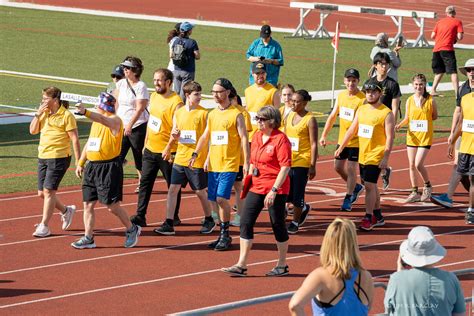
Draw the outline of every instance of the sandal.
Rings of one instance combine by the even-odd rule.
[[[235,265],[228,268],[221,268],[221,271],[231,275],[234,276],[245,277],[247,274],[247,268],[243,268],[236,265]]]
[[[272,270],[265,274],[265,276],[270,276],[268,277],[276,276],[276,277],[288,275],[289,273],[289,268],[287,264],[286,266],[282,267],[278,266],[273,268]]]

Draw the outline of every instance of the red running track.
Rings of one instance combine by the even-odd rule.
[[[54,236],[42,240],[30,236],[40,218],[41,202],[33,192],[1,196],[0,232],[3,236],[0,240],[0,313],[16,315],[49,314],[114,314],[118,313],[165,314],[295,290],[311,270],[318,266],[318,254],[325,228],[335,216],[358,219],[363,215],[363,197],[359,199],[351,213],[338,212],[346,188],[332,169],[332,158],[326,157],[319,161],[317,167],[317,180],[308,184],[307,199],[313,209],[307,222],[298,234],[290,237],[288,260],[291,275],[281,278],[268,278],[263,275],[275,265],[276,249],[266,213],[262,213],[257,225],[255,243],[249,259],[249,278],[233,278],[220,272],[220,268],[234,264],[238,258],[238,228],[231,229],[234,240],[234,248],[226,252],[209,251],[205,246],[217,237],[217,231],[208,237],[197,234],[202,216],[197,198],[188,192],[183,195],[181,214],[184,225],[177,227],[177,236],[157,236],[152,231],[165,217],[166,190],[163,180],[157,181],[149,210],[149,221],[153,225],[144,229],[138,245],[132,249],[123,248],[123,229],[116,218],[102,207],[97,210],[97,248],[92,250],[76,250],[68,245],[83,233],[82,210],[78,211],[69,232],[61,232],[59,214],[53,217],[51,225]],[[447,211],[430,203],[403,204],[402,200],[407,197],[409,185],[405,148],[394,149],[390,162],[394,170],[390,190],[384,193],[382,205],[387,221],[386,226],[367,233],[358,232],[363,264],[378,281],[388,281],[388,275],[395,270],[399,245],[414,225],[430,226],[437,238],[448,249],[448,256],[438,264],[450,271],[474,266],[473,226],[465,225],[461,209],[467,202],[467,194],[460,189],[455,197],[456,207]],[[434,145],[426,162],[436,192],[446,191],[451,164],[445,157],[446,147],[443,142]],[[257,313],[266,315],[287,314],[288,300],[234,311],[228,314]],[[60,197],[64,203],[81,205],[81,194],[77,187],[61,188]],[[129,214],[135,213],[137,197],[133,192],[135,184],[130,182],[125,188],[124,205]],[[471,275],[460,278],[465,295],[470,296],[474,281]],[[383,290],[377,288],[373,313],[382,313]]]

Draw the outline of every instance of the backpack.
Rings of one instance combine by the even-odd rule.
[[[178,39],[173,43],[172,47],[172,51],[171,58],[173,62],[173,64],[181,68],[182,68],[186,67],[189,63],[189,57],[187,54],[185,46],[184,47],[185,43],[182,39]]]

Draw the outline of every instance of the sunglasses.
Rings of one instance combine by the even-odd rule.
[[[256,115],[255,120],[261,122],[267,121],[270,119],[266,118],[257,116]]]
[[[134,70],[135,68],[134,67],[124,66],[122,67],[125,69],[130,70]]]
[[[120,79],[124,78],[122,76],[112,75],[111,76],[113,78]]]
[[[474,71],[474,68],[465,68],[466,72],[469,72],[467,73]]]

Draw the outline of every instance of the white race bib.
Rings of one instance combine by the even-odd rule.
[[[289,137],[289,140],[291,144],[291,148],[293,152],[294,150],[296,153],[299,149],[299,138],[297,138]]]
[[[148,122],[148,126],[154,133],[158,133],[160,130],[162,122],[161,119],[158,118],[150,114]]]
[[[426,120],[410,120],[410,125],[409,127],[411,132],[428,132],[428,121]]]
[[[343,107],[341,105],[339,114],[340,118],[341,118],[352,122],[354,118],[354,109]]]
[[[89,138],[87,145],[87,151],[90,152],[99,152],[100,150],[101,139],[99,138]]]
[[[474,133],[474,120],[470,120],[464,119],[463,118],[462,129],[463,132]]]
[[[194,130],[181,130],[179,140],[180,143],[185,144],[196,144],[197,142],[196,135],[196,131]]]
[[[374,127],[370,125],[360,124],[359,123],[358,136],[360,137],[370,139],[372,138],[373,132]]]
[[[257,119],[256,121],[257,113],[258,112],[249,112],[249,114],[251,118],[251,124],[253,125],[257,125]]]
[[[211,134],[211,145],[227,145],[228,143],[228,132],[226,131],[213,131]]]

